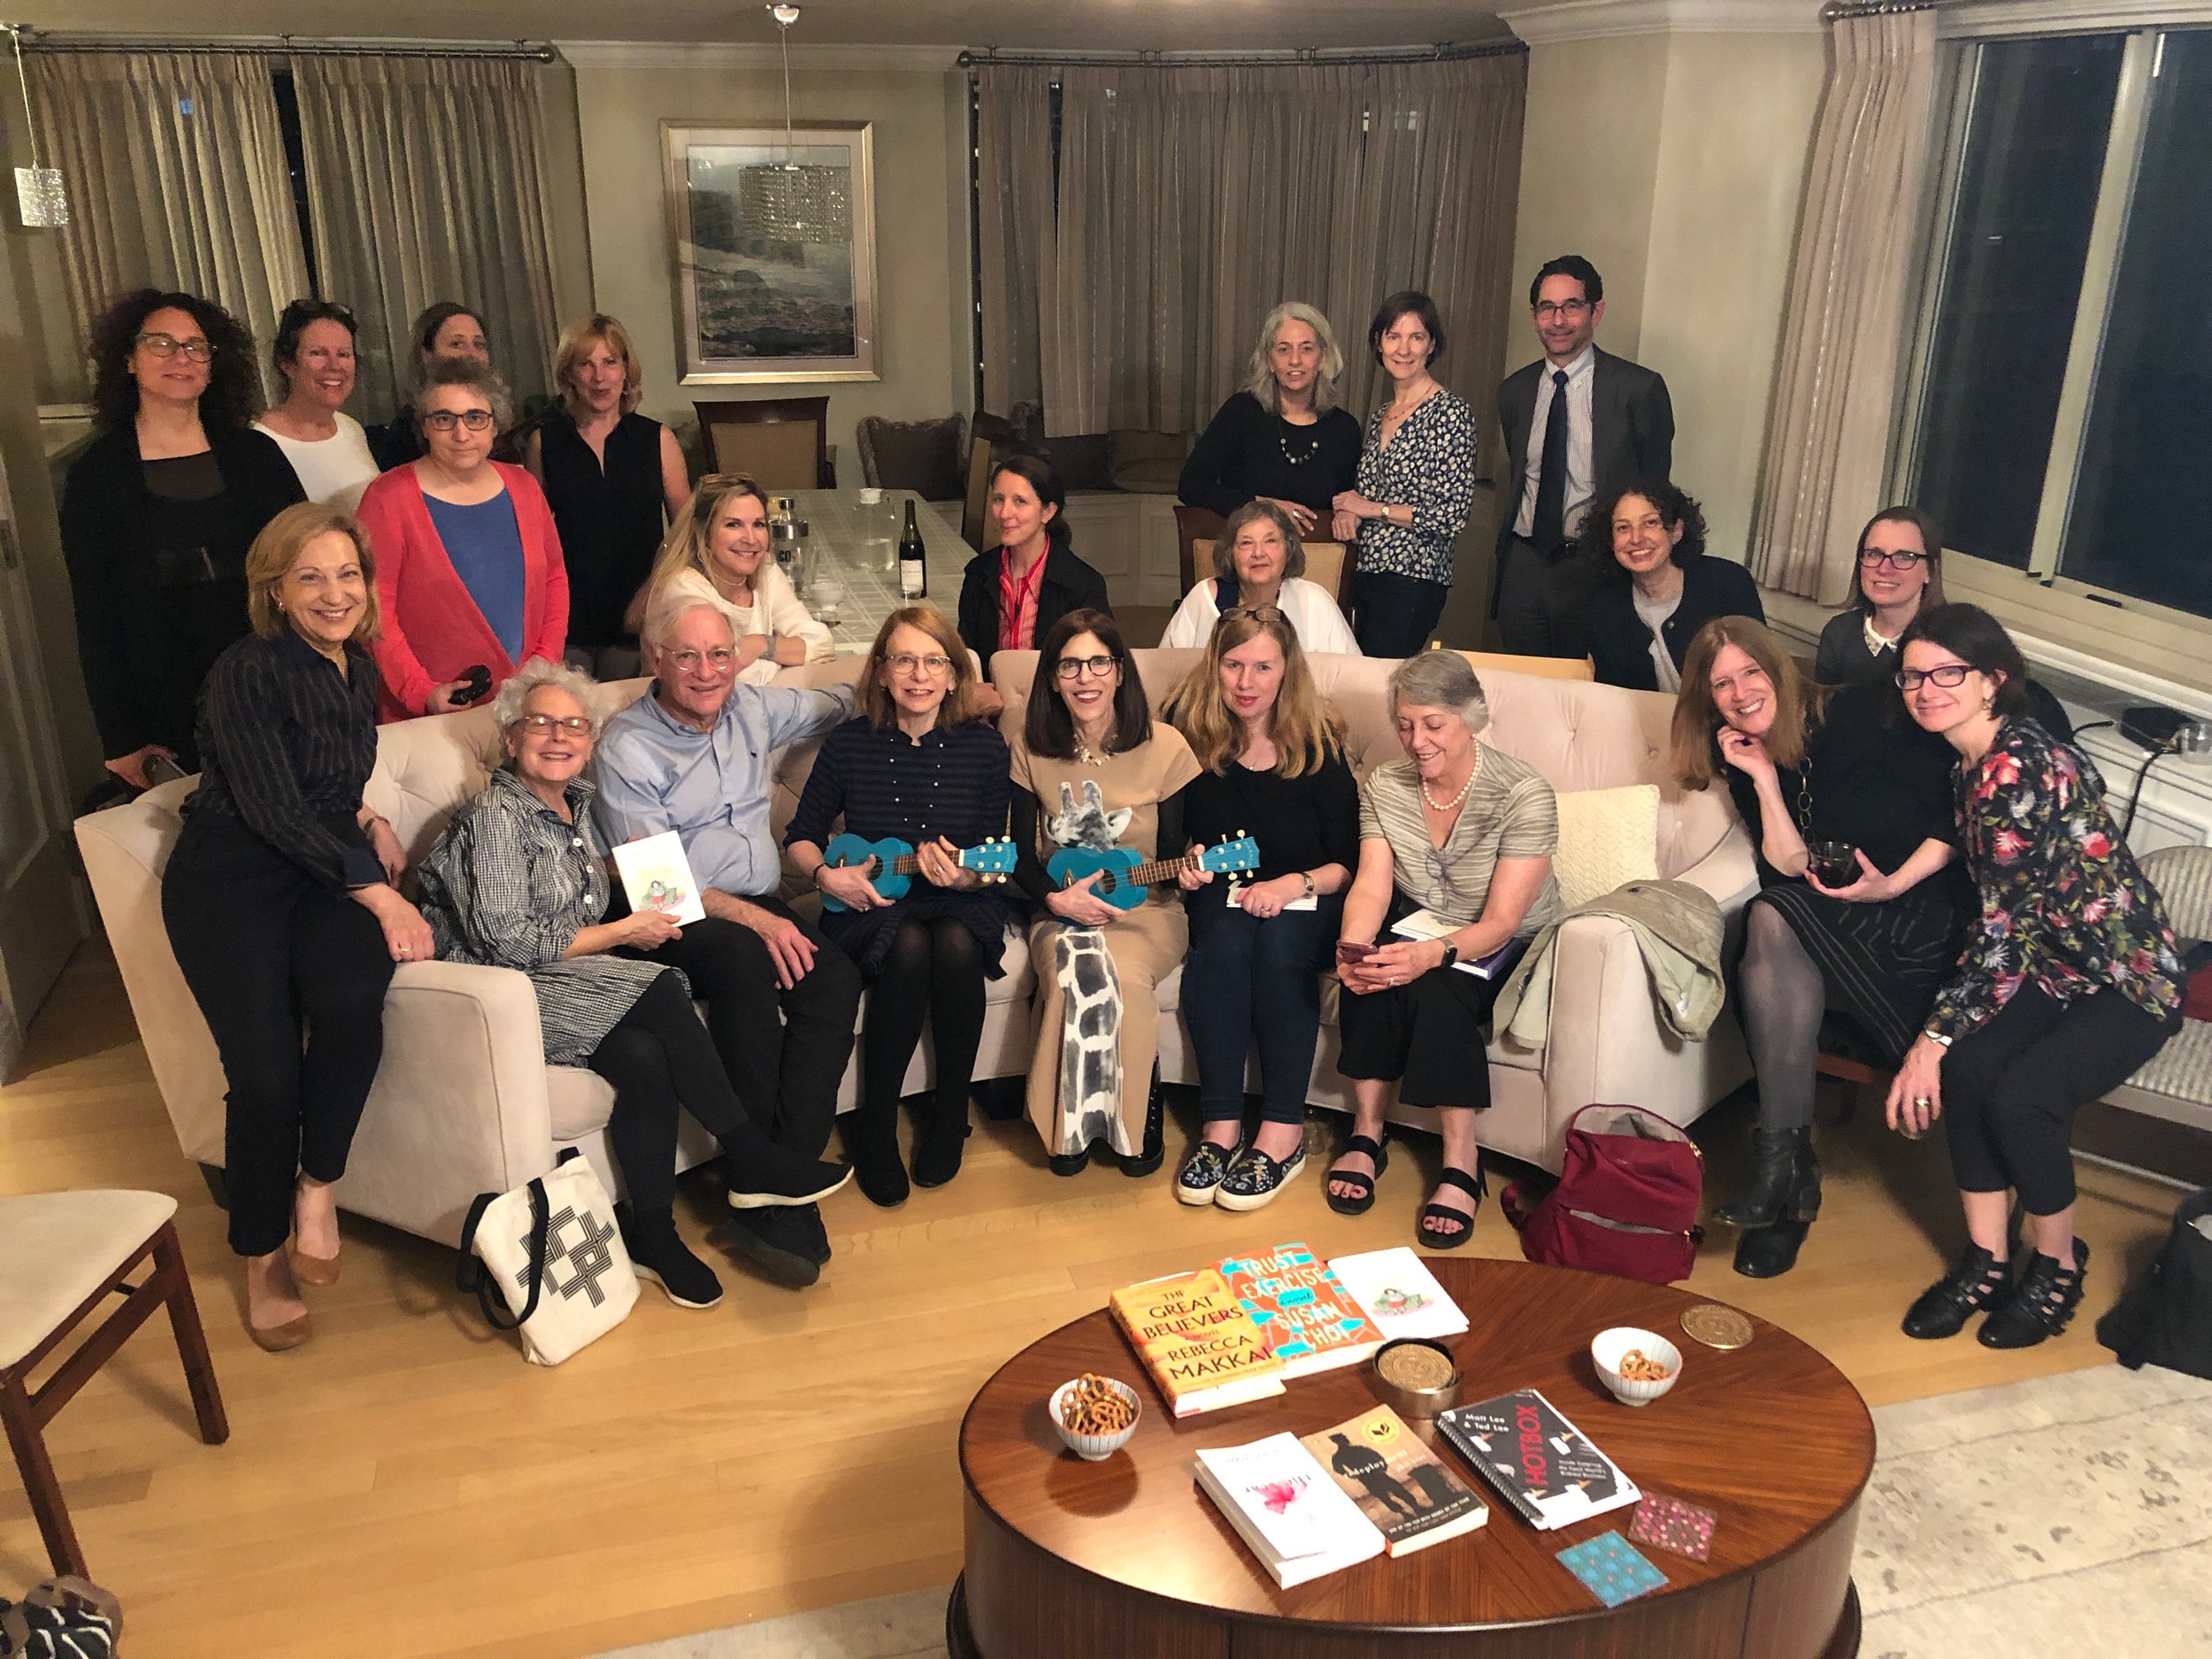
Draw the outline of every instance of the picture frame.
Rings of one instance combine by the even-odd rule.
[[[686,386],[879,380],[872,122],[819,122],[787,130],[781,125],[740,127],[665,119],[661,123],[666,219],[671,241],[679,382]]]

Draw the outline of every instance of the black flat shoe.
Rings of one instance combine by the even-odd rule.
[[[958,1174],[963,1163],[964,1142],[971,1133],[964,1095],[956,1104],[957,1118],[952,1118],[943,1106],[937,1109],[938,1114],[917,1141],[912,1161],[911,1172],[913,1185],[928,1189],[946,1185]]]
[[[895,1115],[891,1122],[879,1125],[865,1125],[849,1137],[848,1148],[854,1177],[864,1195],[874,1205],[889,1210],[903,1204],[910,1195],[910,1181],[897,1146]]]
[[[1809,1228],[1805,1222],[1784,1219],[1767,1226],[1746,1230],[1740,1237],[1732,1263],[1735,1273],[1757,1279],[1780,1277],[1793,1270]]]
[[[1237,1212],[1256,1210],[1272,1202],[1284,1186],[1303,1171],[1308,1156],[1302,1144],[1286,1160],[1279,1161],[1252,1146],[1244,1150],[1228,1170],[1213,1198],[1217,1207]]]
[[[1176,1197],[1180,1203],[1196,1208],[1213,1204],[1216,1193],[1233,1162],[1241,1156],[1241,1148],[1202,1141],[1180,1166],[1176,1181]]]
[[[743,1210],[733,1214],[725,1237],[732,1252],[773,1282],[790,1287],[802,1289],[819,1280],[821,1264],[806,1247],[808,1242],[786,1219],[787,1210],[763,1209]]]
[[[1467,1213],[1433,1202],[1425,1205],[1418,1219],[1417,1232],[1419,1241],[1435,1250],[1460,1248],[1471,1238],[1473,1224],[1486,1190],[1485,1178],[1479,1167],[1471,1176],[1466,1171],[1447,1164],[1440,1172],[1437,1189],[1448,1186],[1468,1194],[1474,1201],[1473,1209]]]
[[[1376,1186],[1388,1164],[1388,1140],[1386,1128],[1381,1139],[1357,1134],[1349,1137],[1338,1156],[1339,1163],[1346,1156],[1362,1153],[1371,1159],[1375,1167],[1371,1175],[1331,1168],[1325,1179],[1325,1198],[1331,1210],[1348,1217],[1365,1214],[1374,1202]],[[1358,1184],[1359,1192],[1348,1197],[1326,1190],[1328,1183]]]
[[[1985,1347],[2001,1349],[2027,1348],[2062,1333],[2082,1300],[2090,1248],[2085,1240],[2075,1239],[2071,1267],[2039,1252],[2032,1252],[2010,1297],[1994,1310],[1980,1327],[1977,1340]]]
[[[1904,1334],[1917,1340],[1940,1340],[1957,1334],[1974,1313],[1987,1310],[2004,1299],[2010,1290],[2008,1263],[1997,1261],[1988,1250],[1970,1243],[1956,1264],[1915,1302],[1901,1325]]]
[[[1072,1177],[1083,1171],[1088,1165],[1090,1159],[1089,1148],[1086,1148],[1082,1151],[1062,1155],[1048,1155],[1048,1166],[1056,1176]]]

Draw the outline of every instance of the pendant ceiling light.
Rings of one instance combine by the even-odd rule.
[[[69,224],[69,211],[62,174],[58,169],[40,165],[36,128],[32,112],[23,58],[20,27],[11,25],[6,27],[12,39],[26,113],[27,133],[31,150],[31,165],[14,168],[21,222],[28,227],[58,228]]]
[[[785,242],[841,243],[849,241],[851,231],[850,173],[848,168],[797,165],[793,140],[793,111],[788,58],[788,30],[801,14],[797,4],[776,4],[766,7],[779,26],[781,46],[786,109],[787,141],[784,160],[748,165],[740,172],[737,194],[740,221],[751,235]]]

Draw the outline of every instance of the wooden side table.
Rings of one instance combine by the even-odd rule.
[[[1670,1581],[1666,1587],[1609,1611],[1555,1557],[1559,1551],[1632,1521],[1627,1508],[1557,1531],[1538,1533],[1492,1493],[1487,1527],[1397,1561],[1384,1556],[1287,1591],[1279,1589],[1193,1479],[1197,1448],[1245,1443],[1278,1432],[1314,1432],[1374,1404],[1363,1366],[1290,1383],[1285,1396],[1175,1422],[1103,1310],[1062,1327],[1010,1360],[975,1396],[960,1432],[965,1498],[965,1569],[948,1611],[948,1644],[957,1659],[1355,1659],[1446,1654],[1485,1659],[1844,1659],[1858,1651],[1860,1614],[1849,1576],[1860,1495],[1873,1463],[1874,1431],[1863,1402],[1840,1372],[1801,1340],[1755,1317],[1750,1347],[1720,1353],[1684,1337],[1678,1319],[1697,1297],[1619,1279],[1505,1261],[1428,1259],[1472,1328],[1455,1341],[1468,1403],[1526,1386],[1540,1389],[1641,1486],[1714,1510],[1718,1521],[1707,1563],[1639,1546]],[[1145,1416],[1127,1448],[1101,1464],[1084,1463],[1063,1449],[1045,1411],[1050,1390],[1087,1370],[1131,1379],[1145,1398]],[[1621,1324],[1667,1333],[1686,1355],[1683,1378],[1659,1402],[1631,1409],[1606,1394],[1586,1353],[1591,1336]]]

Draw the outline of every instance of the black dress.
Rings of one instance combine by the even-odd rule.
[[[591,648],[635,644],[622,625],[625,611],[648,577],[663,537],[664,503],[661,467],[661,423],[633,412],[624,415],[605,438],[603,461],[584,441],[572,417],[564,412],[548,420],[539,431],[542,484],[558,531],[570,589],[569,644]]]
[[[1328,518],[1335,495],[1354,488],[1363,439],[1360,422],[1340,407],[1325,411],[1312,424],[1300,425],[1285,420],[1247,391],[1239,391],[1225,403],[1195,445],[1179,476],[1178,492],[1180,501],[1226,516],[1259,495],[1295,502]]]
[[[1770,866],[1760,850],[1756,863],[1763,891],[1752,902],[1770,904],[1783,917],[1824,976],[1829,1009],[1846,1015],[1882,1060],[1893,1068],[1923,1027],[1939,991],[1951,976],[1977,904],[1962,864],[1957,860],[1892,900],[1860,903],[1831,898]],[[1885,873],[1892,872],[1927,840],[1958,844],[1951,783],[1955,755],[1947,743],[1901,716],[1894,726],[1885,720],[1879,687],[1862,686],[1838,691],[1808,738],[1805,763],[1778,771],[1781,791],[1808,839],[1840,841],[1860,849]],[[1724,765],[1732,797],[1757,849],[1763,846],[1762,813],[1756,792],[1746,773]]]

